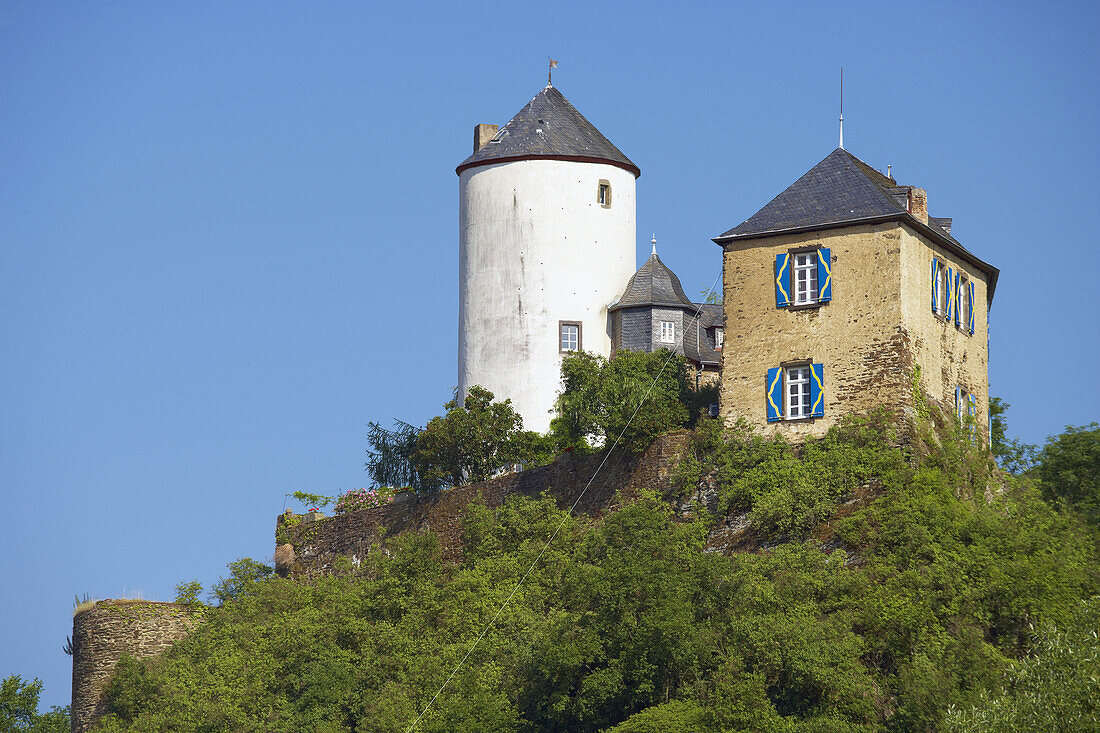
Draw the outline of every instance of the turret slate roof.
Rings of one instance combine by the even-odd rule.
[[[943,246],[968,260],[989,275],[988,300],[992,299],[999,271],[964,248],[950,233],[950,219],[929,217],[928,225],[913,217],[907,210],[908,186],[902,186],[842,148],[838,148],[745,221],[712,240],[721,245],[739,240],[792,232],[849,225],[858,223],[901,220]]]
[[[694,307],[693,303],[686,296],[678,278],[661,260],[655,251],[631,278],[621,298],[609,307],[609,311],[635,306],[656,305],[678,307]]]
[[[471,167],[515,160],[538,159],[573,160],[585,162],[604,162],[626,169],[638,177],[641,170],[592,125],[555,87],[547,85],[487,143],[456,167],[456,174]]]

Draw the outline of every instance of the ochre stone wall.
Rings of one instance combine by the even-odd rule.
[[[988,313],[986,276],[975,267],[937,247],[903,223],[891,222],[748,240],[727,245],[724,256],[726,331],[721,392],[722,415],[729,418],[743,417],[766,433],[781,433],[795,440],[821,435],[843,415],[884,406],[896,410],[900,418],[912,413],[912,370],[921,367],[921,385],[928,396],[946,410],[954,411],[955,385],[963,385],[976,397],[978,430],[988,440]],[[767,423],[765,380],[768,369],[795,362],[816,362],[824,366],[825,405],[824,417]],[[775,307],[775,256],[795,249],[829,247],[832,255],[832,300],[826,304],[802,309]],[[964,272],[975,285],[975,333],[971,335],[931,312],[931,261],[934,253],[955,270]]]
[[[139,600],[103,600],[76,614],[73,621],[73,668],[71,717],[73,733],[84,733],[104,713],[102,692],[123,653],[139,659],[160,654],[189,632],[197,620],[190,608],[172,603],[162,603]]]
[[[912,358],[921,371],[921,386],[930,399],[937,401],[948,414],[955,409],[955,386],[962,385],[975,397],[977,410],[976,426],[984,440],[988,440],[988,288],[985,275],[975,267],[953,254],[933,245],[911,229],[902,226],[901,256],[902,323],[910,338]],[[956,272],[961,271],[974,283],[975,331],[972,336],[967,329],[960,329],[931,310],[931,263],[933,256],[945,261],[947,266]]]
[[[567,453],[549,465],[430,495],[337,516],[319,521],[288,526],[285,514],[278,518],[276,532],[276,546],[293,545],[293,557],[280,570],[294,577],[307,577],[330,572],[338,558],[347,557],[355,564],[385,537],[408,531],[430,531],[439,537],[444,557],[453,562],[462,557],[461,519],[466,505],[479,497],[490,507],[500,506],[509,494],[534,496],[546,491],[552,494],[560,507],[568,508],[585,492],[575,511],[585,514],[598,514],[612,507],[618,489],[626,499],[641,489],[662,491],[668,488],[673,471],[687,445],[688,433],[681,431],[661,436],[640,456],[616,453],[610,457],[586,491],[585,487],[603,461],[604,453],[581,457]]]
[[[902,327],[901,247],[903,234],[898,224],[886,223],[763,238],[732,243],[725,248],[723,274],[724,279],[726,331],[721,388],[721,408],[724,418],[744,418],[766,433],[781,433],[795,440],[821,435],[842,415],[887,405],[903,412],[910,406],[910,339]],[[775,255],[802,248],[829,247],[832,255],[832,301],[817,307],[798,309],[775,307]],[[823,363],[824,370],[824,417],[774,423],[766,422],[766,370],[793,362]]]

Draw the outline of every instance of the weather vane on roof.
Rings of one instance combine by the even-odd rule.
[[[555,59],[549,58],[548,79],[548,86],[552,86],[552,69],[557,67],[558,63]]]

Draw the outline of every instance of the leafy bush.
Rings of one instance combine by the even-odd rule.
[[[43,683],[37,679],[25,683],[19,675],[11,675],[0,681],[0,730],[13,733],[69,733],[70,727],[69,707],[60,708],[55,706],[47,713],[38,714],[38,705]]]
[[[368,489],[364,488],[351,490],[340,496],[336,503],[334,510],[336,514],[342,514],[363,509],[378,507],[389,503],[394,495],[394,488],[385,486]]]
[[[1096,422],[1080,427],[1068,426],[1062,434],[1049,438],[1039,454],[1034,472],[1039,481],[1040,489],[1045,499],[1068,507],[1081,514],[1093,528],[1100,529],[1100,426]]]
[[[465,663],[428,710],[417,731],[603,732],[686,731],[847,731],[975,729],[968,721],[1036,721],[1054,715],[1089,726],[1094,702],[1096,601],[1081,611],[1081,600],[1098,594],[1097,555],[1079,520],[1046,504],[1033,480],[1017,481],[987,501],[977,467],[989,456],[962,436],[945,435],[934,452],[906,458],[889,440],[888,425],[874,417],[847,421],[825,438],[801,449],[705,421],[694,433],[684,481],[713,481],[728,494],[745,472],[753,474],[736,496],[755,512],[770,507],[773,525],[805,528],[820,517],[821,507],[867,484],[876,488],[863,508],[829,520],[845,549],[828,553],[812,538],[785,542],[764,553],[707,553],[708,519],[683,522],[656,496],[643,495],[598,518],[569,517],[550,497],[512,497],[501,507],[470,504],[462,521],[465,561],[445,564],[432,534],[403,533],[362,555],[359,567],[303,584],[271,575],[249,581],[163,657],[139,662],[124,658],[106,692],[105,731],[406,731],[463,659]],[[773,472],[786,472],[808,487],[797,510],[781,510]]]
[[[182,581],[176,585],[176,593],[175,602],[183,605],[192,606],[197,606],[202,604],[199,598],[203,590],[202,584],[197,580],[191,581]]]
[[[585,450],[592,440],[610,447],[617,444],[633,452],[644,450],[658,434],[687,425],[691,416],[688,409],[694,399],[686,375],[686,363],[683,357],[663,349],[653,353],[621,351],[611,361],[585,351],[567,355],[562,359],[562,390],[555,404],[556,417],[551,421],[551,432],[562,447]]]
[[[411,460],[419,475],[433,485],[457,486],[484,481],[511,467],[533,463],[543,456],[542,444],[534,434],[523,431],[521,418],[512,407],[510,400],[495,402],[493,393],[475,384],[460,405],[457,398],[446,403],[446,415],[433,418],[418,436]]]
[[[726,430],[720,421],[702,421],[692,435],[689,450],[679,467],[675,481],[683,494],[689,494],[707,480],[713,480],[718,490],[720,510],[751,511],[754,525],[763,531],[803,534],[811,530],[834,511],[837,500],[872,480],[880,481],[905,465],[901,451],[891,446],[894,441],[888,412],[880,412],[865,416],[849,416],[831,428],[822,439],[806,441],[799,454],[782,436],[766,438],[754,432],[743,421]]]
[[[238,598],[249,591],[254,584],[274,573],[274,568],[249,558],[241,558],[228,564],[227,567],[230,571],[230,578],[222,578],[211,588],[210,593],[213,599],[220,605]]]

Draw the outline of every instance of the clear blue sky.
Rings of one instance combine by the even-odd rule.
[[[62,653],[74,594],[172,600],[176,582],[197,577],[209,587],[237,557],[270,558],[275,518],[291,490],[332,493],[364,485],[365,429],[369,420],[423,422],[440,410],[456,381],[457,163],[469,154],[475,122],[504,123],[544,85],[547,56],[560,60],[554,84],[643,170],[638,185],[639,254],[656,232],[663,257],[694,295],[715,279],[721,258],[710,238],[742,221],[836,147],[838,68],[845,66],[845,140],[850,151],[905,183],[927,188],[932,215],[954,217],[954,233],[971,251],[1002,269],[991,317],[991,391],[1011,402],[1010,431],[1030,442],[1100,417],[1097,308],[1098,14],[1096,3],[572,3],[487,4],[218,2],[8,2],[0,5],[0,482],[6,517],[0,578],[0,673],[43,678],[46,704],[68,703],[71,661]]]

